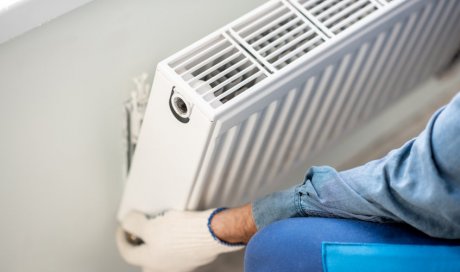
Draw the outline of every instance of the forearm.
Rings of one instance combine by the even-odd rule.
[[[375,178],[368,177],[360,180],[366,183],[368,187],[357,191],[354,187],[352,183],[356,181],[355,177],[364,175],[362,169],[358,168],[352,169],[346,172],[337,172],[334,168],[326,166],[320,167],[311,167],[307,172],[304,181],[300,184],[283,191],[274,193],[259,199],[253,203],[253,216],[259,230],[272,222],[288,218],[312,216],[321,217],[351,218],[368,221],[378,222],[401,221],[390,212],[384,208],[374,203],[367,197],[369,190],[378,189],[380,181]]]

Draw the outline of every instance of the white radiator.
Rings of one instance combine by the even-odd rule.
[[[460,0],[409,0],[405,1],[363,0],[279,0],[269,2],[158,64],[145,116],[118,216],[122,218],[126,212],[133,209],[151,213],[170,208],[183,209],[202,209],[211,207],[237,205],[280,187],[281,177],[295,167],[305,164],[307,159],[393,102],[447,63],[460,45]]]

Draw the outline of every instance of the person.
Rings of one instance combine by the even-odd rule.
[[[121,227],[117,232],[117,241],[120,252],[127,262],[143,267],[147,271],[190,271],[215,259],[219,254],[239,250],[249,243],[246,250],[245,267],[246,271],[300,271],[307,266],[313,271],[321,270],[321,257],[315,250],[305,251],[305,243],[315,242],[319,251],[321,241],[330,239],[345,242],[367,242],[425,244],[448,244],[460,238],[460,92],[448,104],[434,113],[424,130],[416,137],[382,158],[352,169],[339,172],[328,166],[310,167],[302,183],[289,189],[271,194],[240,207],[226,209],[221,208],[204,211],[169,211],[152,218],[137,212],[130,213],[121,223]],[[142,238],[142,245],[134,245],[125,238],[125,231]]]

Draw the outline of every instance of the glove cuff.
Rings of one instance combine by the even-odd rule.
[[[237,249],[236,250],[241,248],[245,246],[245,244],[243,243],[233,243],[227,242],[218,238],[216,234],[214,232],[211,226],[211,222],[214,216],[220,212],[225,210],[228,208],[224,207],[221,207],[214,210],[213,210],[208,219],[207,226],[210,233],[213,238],[219,243],[226,246],[230,247],[234,247]]]

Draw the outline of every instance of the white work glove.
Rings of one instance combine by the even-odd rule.
[[[208,226],[209,217],[215,210],[210,210],[198,212],[172,210],[150,219],[143,214],[138,212],[130,213],[121,223],[121,227],[117,231],[117,244],[122,257],[129,263],[143,268],[145,272],[158,272],[162,271],[175,272],[180,272],[191,271],[198,267],[209,263],[216,259],[219,254],[238,250],[244,247],[241,245],[228,245],[219,241],[211,235]],[[128,242],[125,235],[125,231],[142,239],[144,243],[136,246]]]

